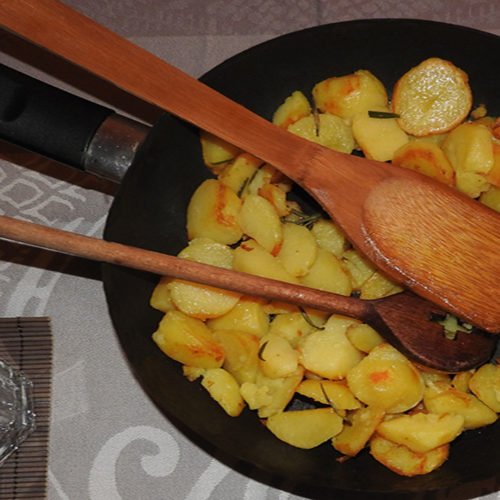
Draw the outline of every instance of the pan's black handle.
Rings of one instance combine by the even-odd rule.
[[[0,65],[0,138],[60,162],[101,176],[119,182],[132,161],[150,128],[142,124],[117,114],[113,110],[81,98],[37,80],[4,65]]]

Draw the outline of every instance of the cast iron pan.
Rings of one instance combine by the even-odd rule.
[[[256,414],[247,410],[238,418],[228,417],[197,382],[190,383],[181,375],[181,366],[163,355],[150,338],[162,315],[149,307],[148,300],[158,277],[107,265],[104,269],[104,282],[110,313],[121,343],[136,377],[161,411],[196,443],[230,466],[254,478],[285,490],[312,497],[376,499],[381,498],[470,498],[498,490],[500,482],[500,423],[477,431],[466,432],[452,445],[450,458],[440,469],[426,476],[410,478],[400,477],[377,463],[365,452],[354,459],[339,464],[338,455],[328,443],[308,452],[294,448],[277,440],[259,421]],[[203,76],[202,81],[268,119],[279,104],[293,91],[299,89],[309,96],[315,82],[331,76],[347,74],[358,69],[368,69],[381,79],[390,91],[399,76],[427,57],[436,56],[451,60],[469,74],[476,104],[485,103],[492,113],[500,114],[500,38],[470,29],[435,22],[390,19],[347,22],[320,26],[286,35],[254,47],[230,59]],[[136,163],[128,172],[110,211],[104,238],[176,255],[186,245],[185,212],[190,196],[198,185],[211,175],[202,164],[198,135],[195,129],[165,114],[154,128],[142,150]],[[295,194],[307,208],[315,205],[298,189]]]

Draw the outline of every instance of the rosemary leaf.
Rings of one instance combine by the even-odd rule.
[[[232,157],[230,158],[213,162],[210,163],[211,166],[215,166],[227,163],[233,160],[234,158]]]
[[[320,386],[324,397],[327,402],[334,412],[335,413],[342,419],[345,425],[351,426],[352,424],[351,422],[346,416],[342,415],[338,408],[337,408],[331,400],[326,392],[326,391],[322,382],[320,382]]]
[[[311,319],[307,312],[301,307],[299,307],[299,309],[303,317],[308,324],[314,328],[318,330],[324,330],[325,328],[326,327],[316,325]]]
[[[370,110],[368,113],[369,117],[374,118],[388,119],[389,118],[399,118],[400,115],[396,113],[380,111],[375,111]]]
[[[263,361],[265,361],[264,356],[263,358],[263,353],[268,343],[268,341],[265,342],[261,345],[258,352],[258,358]]]

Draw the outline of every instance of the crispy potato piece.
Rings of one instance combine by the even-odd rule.
[[[189,203],[187,211],[187,227],[188,237],[190,240],[198,237],[207,237],[224,244],[233,244],[239,241],[243,234],[238,222],[238,216],[241,206],[241,201],[235,193],[222,183],[214,179],[208,179],[199,186],[194,193]]]
[[[309,115],[311,112],[311,107],[309,102],[305,95],[300,91],[294,91],[278,108],[273,115],[272,122],[276,125],[285,129],[290,125],[302,118]]]
[[[421,453],[425,453],[453,440],[462,432],[464,423],[464,416],[455,414],[439,414],[418,412],[410,415],[401,415],[387,420],[381,423],[377,428],[377,433],[383,437],[397,444],[404,445],[414,452]]]
[[[312,318],[309,316],[309,323],[301,312],[291,312],[283,313],[283,312],[276,315],[270,325],[269,333],[278,335],[284,338],[295,348],[302,339],[310,333],[316,330],[315,325],[319,328],[325,323],[325,319],[316,317]]]
[[[360,298],[366,300],[370,300],[385,297],[403,291],[403,288],[384,275],[378,272],[374,272],[362,285],[360,291]]]
[[[465,392],[469,392],[469,384],[470,380],[476,371],[473,369],[468,371],[455,374],[452,379],[452,385],[459,390]]]
[[[286,271],[277,258],[267,251],[254,240],[248,240],[243,242],[234,250],[233,259],[233,269],[239,271],[248,273],[260,276],[292,283],[298,284],[299,280]]]
[[[193,239],[189,242],[188,246],[179,252],[178,257],[227,269],[232,269],[232,259],[233,261],[232,249],[228,246],[217,242],[209,238],[203,237]]]
[[[483,204],[489,207],[498,212],[500,212],[500,187],[496,187],[492,186],[487,191],[482,193],[479,199]]]
[[[395,118],[376,118],[369,116],[369,111],[389,112],[388,107],[375,106],[370,109],[357,114],[352,119],[352,129],[354,138],[367,158],[385,162],[393,159],[395,152],[403,146],[408,143],[409,139],[407,135],[399,126]]]
[[[239,214],[239,224],[244,234],[255,240],[266,250],[270,253],[275,256],[279,253],[283,241],[282,224],[278,215],[274,207],[267,199],[255,194],[250,194],[245,198]]]
[[[343,252],[341,260],[344,268],[348,271],[351,281],[353,290],[360,290],[363,285],[375,272],[375,267],[365,259],[354,249],[350,249]]]
[[[152,337],[154,341],[163,352],[171,358],[183,364],[194,367],[207,368],[217,368],[221,367],[224,361],[224,351],[208,327],[200,320],[190,317],[179,311],[170,311],[164,315]]]
[[[285,338],[275,334],[269,333],[260,339],[259,363],[260,369],[263,375],[273,379],[287,377],[297,370],[298,363],[298,353]]]
[[[319,330],[311,333],[300,342],[297,348],[300,354],[300,362],[305,369],[322,377],[336,380],[344,378],[349,371],[361,361],[362,357],[362,353],[351,344],[346,335],[346,331],[349,326],[357,322],[356,320],[336,315],[332,315],[326,323],[323,330]]]
[[[334,150],[346,153],[351,153],[355,146],[355,141],[350,127],[340,118],[332,114],[325,113],[316,115],[311,114],[290,125],[287,130],[292,133],[313,142],[317,143]]]
[[[350,389],[357,398],[368,405],[377,406],[383,409],[388,413],[399,413],[409,410],[419,403],[424,393],[424,382],[420,373],[406,357],[389,344],[383,343],[373,348],[367,356],[347,373],[347,382]]]
[[[311,231],[315,238],[318,246],[323,249],[329,251],[334,254],[337,258],[341,258],[344,251],[348,245],[346,237],[342,230],[330,220],[324,219],[320,219],[312,226]]]
[[[494,411],[472,394],[461,391],[454,387],[439,387],[437,384],[426,388],[424,393],[423,400],[425,407],[429,412],[438,414],[451,413],[464,416],[464,429],[472,429],[488,425],[496,421],[498,416]]]
[[[399,79],[394,88],[392,99],[392,110],[399,115],[398,122],[401,128],[408,133],[417,137],[440,133],[451,130],[464,120],[468,115],[472,105],[472,94],[468,82],[468,77],[466,73],[448,61],[433,56],[412,68]]]
[[[486,180],[494,186],[500,187],[500,145],[492,141],[493,155],[493,165],[489,171],[483,174]]]
[[[341,453],[348,456],[355,456],[364,448],[374,433],[378,425],[383,419],[385,415],[385,411],[377,407],[371,406],[359,408],[351,413],[349,418],[351,425],[345,425],[340,433],[332,438],[332,444],[335,449]]]
[[[212,398],[219,403],[219,404],[229,416],[235,417],[239,415],[246,404],[240,394],[239,386],[235,378],[228,372],[221,368],[213,368],[205,371],[203,375],[201,384],[209,393]]]
[[[237,194],[243,198],[248,193],[249,183],[251,179],[253,179],[259,167],[263,162],[258,158],[247,153],[241,153],[219,173],[218,180],[226,186],[232,189]]]
[[[484,403],[495,412],[500,413],[500,366],[489,363],[480,367],[472,376],[469,382],[470,390]]]
[[[200,136],[203,160],[206,166],[216,175],[231,161],[237,156],[240,150],[236,147],[210,133],[202,130],[200,132]]]
[[[286,195],[286,191],[281,187],[275,184],[266,183],[258,190],[258,194],[267,200],[272,204],[276,211],[279,217],[284,217],[290,214],[291,208],[287,202]]]
[[[490,184],[484,175],[490,171],[494,164],[494,160],[492,140],[490,131],[483,125],[477,125],[470,122],[460,125],[450,132],[442,145],[443,149],[454,168],[456,177],[456,187],[462,192],[473,198],[477,198],[481,193],[489,188]]]
[[[259,368],[258,354],[259,348],[259,340],[255,335],[234,329],[233,330],[225,329],[223,330],[213,330],[212,332],[214,337],[224,350],[225,356],[222,367],[226,370],[236,379],[239,384],[246,382],[255,382]]]
[[[278,259],[286,270],[292,275],[298,277],[305,276],[308,272],[315,261],[317,256],[317,248],[316,241],[313,235],[305,226],[301,226],[293,223],[286,223],[282,225],[282,234],[283,238],[280,250],[277,255]]]
[[[255,383],[244,382],[240,388],[240,393],[251,409],[256,410],[260,418],[267,418],[274,414],[281,413],[292,399],[297,387],[303,378],[304,372],[303,367],[299,366],[295,372],[286,377],[272,379],[263,375],[261,371],[258,371]]]
[[[370,441],[370,454],[379,462],[394,472],[400,475],[410,477],[427,474],[440,467],[446,460],[449,454],[449,444],[445,444],[426,453],[421,453],[413,452],[403,445],[399,445],[388,440],[376,434]]]
[[[168,285],[172,279],[167,277],[162,277],[157,284],[153,290],[152,294],[150,298],[150,306],[155,309],[156,309],[165,313],[169,311],[174,310],[176,307],[171,298],[170,291]]]
[[[272,416],[267,419],[266,424],[267,428],[277,437],[281,440],[293,446],[304,449],[311,449],[330,439],[341,431],[343,425],[342,418],[329,408],[322,408],[320,409],[313,409],[283,412]]]
[[[314,87],[312,92],[316,107],[321,111],[333,114],[347,120],[352,120],[353,116],[364,111],[380,106],[386,106],[388,101],[386,89],[382,83],[370,72],[366,70],[358,70],[355,73],[343,76],[329,78],[318,83]]]
[[[308,379],[302,381],[297,388],[296,392],[317,402],[327,405],[332,405],[339,410],[352,410],[360,408],[361,404],[354,396],[344,381],[336,381],[320,379]]]
[[[376,346],[384,342],[384,340],[370,325],[363,323],[350,325],[347,329],[346,334],[348,339],[356,348],[362,352],[368,353]]]
[[[207,326],[213,330],[223,329],[226,330],[236,330],[254,335],[259,338],[268,332],[270,323],[269,314],[265,311],[263,303],[250,297],[243,296],[234,307],[225,314],[216,318],[207,320]]]
[[[455,172],[450,162],[441,148],[436,144],[429,141],[418,140],[407,143],[396,151],[392,160],[393,164],[416,171],[449,185],[454,185],[455,181]]]
[[[343,267],[341,261],[333,254],[326,250],[319,248],[316,259],[309,269],[308,273],[301,278],[301,283],[306,286],[347,296],[351,295],[352,289],[351,281],[349,275]]]
[[[218,288],[177,279],[173,279],[167,284],[170,294],[171,300],[179,310],[191,317],[200,319],[215,318],[224,315],[236,305],[241,297],[240,293],[225,290]]]

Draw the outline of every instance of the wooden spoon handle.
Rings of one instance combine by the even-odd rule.
[[[14,0],[0,3],[0,25],[9,30],[116,85],[127,92],[168,111],[208,131],[280,168],[289,165],[299,165],[297,154],[309,160],[317,146],[279,128],[157,57],[56,0]],[[268,140],[270,134],[276,135],[278,140]],[[285,173],[293,177],[291,167]],[[294,147],[290,147],[287,141],[293,141]],[[153,70],[156,77],[149,78]]]
[[[77,234],[0,215],[0,237],[3,238],[94,260],[132,268],[157,274],[185,280],[251,295],[330,312],[334,312],[363,320],[371,309],[368,302],[353,298],[240,272],[225,269],[139,248]]]

